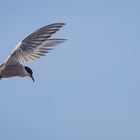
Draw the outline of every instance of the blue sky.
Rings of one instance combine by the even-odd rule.
[[[5,140],[88,140],[125,140],[140,139],[140,104],[139,100],[140,96],[140,40],[140,14],[139,1],[131,0],[119,0],[115,1],[107,0],[74,0],[66,1],[62,0],[56,1],[57,0],[21,1],[13,0],[11,1],[1,0],[0,9],[0,36],[1,40],[0,55],[1,64],[6,58],[15,45],[29,33],[44,25],[57,22],[65,22],[67,25],[53,36],[68,39],[65,43],[59,45],[52,51],[44,57],[26,65],[32,68],[34,72],[35,84],[28,78],[13,78],[0,81],[0,139]]]

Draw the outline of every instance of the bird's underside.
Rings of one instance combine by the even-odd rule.
[[[17,65],[9,65],[3,68],[2,69],[0,73],[0,79],[4,78],[8,78],[12,77],[17,76],[23,77],[26,76],[23,70],[25,70],[23,68],[24,66],[20,64],[15,64]],[[3,65],[4,67],[4,64]]]
[[[24,39],[17,44],[17,45],[10,54],[4,63],[0,65],[0,79],[3,78],[7,78],[15,76],[19,76],[21,77],[28,76],[32,78],[34,82],[33,74],[32,70],[28,67],[24,66],[23,63],[31,61],[41,57],[42,56],[43,56],[51,50],[52,50],[52,47],[65,41],[65,39],[57,38],[51,38],[52,35],[65,25],[64,23],[55,23],[43,27],[30,34]]]

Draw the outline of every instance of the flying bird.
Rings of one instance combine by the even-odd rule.
[[[36,59],[41,57],[42,56],[43,56],[51,50],[52,50],[52,47],[65,41],[65,39],[55,38],[51,38],[52,34],[53,34],[65,25],[64,23],[55,23],[43,27],[30,34],[17,44],[15,48],[12,51],[4,63],[0,65],[0,79],[13,77],[17,76],[21,77],[25,77],[27,76],[31,78],[34,82],[33,72],[32,69],[24,65],[25,62],[29,62]]]

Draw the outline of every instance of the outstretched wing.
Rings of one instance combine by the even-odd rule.
[[[55,33],[57,31],[62,27],[63,27],[64,23],[55,23],[43,27],[37,30],[26,37],[25,39],[18,43],[18,45],[13,49],[12,53],[11,53],[6,61],[6,65],[9,65],[17,63],[21,63],[28,62],[35,59],[39,58],[49,52],[49,50],[52,50],[52,46],[54,46],[65,41],[65,39],[54,38],[50,39],[51,35]]]

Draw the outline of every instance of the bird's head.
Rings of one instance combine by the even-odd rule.
[[[33,75],[33,71],[31,70],[32,69],[26,66],[25,67],[26,72],[27,70],[28,75],[33,81],[34,82],[35,81]]]

